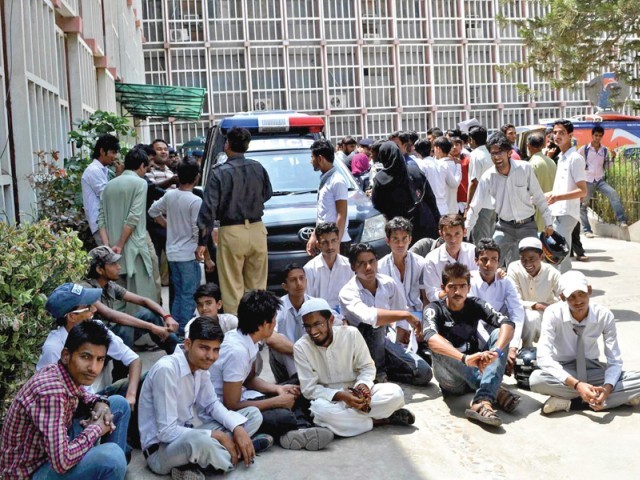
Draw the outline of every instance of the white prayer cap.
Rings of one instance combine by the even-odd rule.
[[[321,298],[312,298],[304,302],[299,312],[300,316],[304,316],[310,313],[322,311],[331,311],[331,307],[329,305],[327,301]]]

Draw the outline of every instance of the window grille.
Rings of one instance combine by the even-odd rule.
[[[424,2],[419,0],[395,0],[396,37],[400,39],[411,41],[428,38],[427,20],[425,9]]]
[[[400,80],[400,86],[399,90],[400,98],[400,105],[404,107],[416,107],[428,105],[427,87],[428,83],[428,74],[427,69],[429,64],[428,57],[428,46],[420,44],[399,44],[398,49]]]
[[[217,43],[222,42],[234,42],[243,41],[245,37],[243,18],[242,0],[208,0],[208,9],[210,40]]]
[[[349,135],[359,137],[363,131],[362,122],[362,116],[354,114],[350,115],[337,115],[333,114],[326,119],[326,135],[332,142],[335,145],[337,141],[344,136]]]
[[[366,116],[366,131],[361,135],[378,140],[386,138],[391,133],[398,130],[397,115],[393,113],[368,113]],[[360,134],[356,131],[351,134],[357,136]]]
[[[461,105],[463,102],[464,80],[462,58],[462,46],[452,45],[435,45],[432,47],[433,57],[432,63],[433,77],[433,86],[435,95],[433,100],[433,104],[439,106],[444,106]]]
[[[331,45],[326,47],[327,62],[327,75],[328,93],[327,106],[329,110],[340,110],[358,108],[362,106],[358,95],[360,70],[356,48],[355,46],[335,46]]]
[[[320,47],[304,46],[306,47],[290,47],[287,49],[288,57],[288,69],[290,93],[290,108],[297,111],[315,111],[324,110],[323,70],[322,69],[322,52]]]
[[[203,3],[199,0],[167,0],[167,8],[168,30],[169,36],[168,40],[171,44],[175,44],[197,42],[204,42],[204,36]]]
[[[207,71],[206,50],[203,48],[170,48],[171,68],[171,75],[172,85],[179,85],[187,87],[194,87],[205,88],[209,92],[207,80]],[[207,92],[203,105],[203,115],[208,115],[210,111]]]
[[[250,47],[249,50],[251,66],[251,90],[253,95],[251,108],[254,110],[263,110],[286,109],[285,66],[284,67],[283,49],[276,47]]]
[[[363,64],[362,66],[365,108],[389,108],[396,106],[395,97],[395,88],[393,52],[391,46],[362,46],[362,52]]]
[[[275,1],[253,0],[246,0],[247,8],[247,12],[246,17],[248,25],[248,40],[255,42],[263,42],[283,39],[281,3]]]
[[[165,33],[163,23],[163,13],[161,0],[142,0],[142,14],[143,30],[146,41],[150,44],[157,43],[165,43]]]
[[[145,49],[144,55],[146,78],[146,83],[153,85],[166,85],[171,84],[168,82],[167,75],[166,52],[164,49]]]
[[[308,41],[313,40],[318,41],[322,38],[320,28],[320,8],[319,3],[315,0],[298,0],[296,1],[286,2],[287,35],[289,39],[294,40]]]
[[[493,0],[464,0],[464,7],[465,11],[464,16],[464,30],[465,38],[469,40],[478,40],[485,41],[489,39],[495,38],[494,25]]]
[[[255,106],[247,104],[247,68],[245,60],[245,50],[241,48],[218,48],[210,50],[210,74],[211,90],[209,94],[212,100],[213,113],[217,115],[231,115],[237,112],[252,110]]]
[[[488,44],[470,44],[465,46],[468,72],[468,104],[491,104],[497,102],[496,94],[497,86],[494,45]]]
[[[458,26],[461,20],[457,1],[445,0],[431,0],[432,28],[433,39],[457,39],[462,38],[462,34],[459,30]]]
[[[357,21],[354,2],[353,0],[326,0],[322,2],[324,11],[323,12],[325,37],[327,41],[338,41],[343,43],[357,40],[357,34]]]

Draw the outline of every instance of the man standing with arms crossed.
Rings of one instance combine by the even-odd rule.
[[[262,220],[264,205],[272,196],[272,188],[267,171],[259,162],[245,158],[244,154],[248,150],[251,139],[251,133],[243,128],[234,127],[228,131],[224,147],[224,151],[228,158],[225,163],[214,166],[208,179],[198,220],[200,235],[196,255],[199,260],[203,260],[206,247],[207,239],[218,222],[220,227],[218,237],[217,264],[224,311],[228,313],[236,314],[239,302],[245,291],[253,289],[265,289],[267,284],[267,232]]]

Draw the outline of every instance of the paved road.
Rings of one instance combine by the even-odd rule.
[[[276,480],[360,478],[381,479],[391,478],[406,479],[576,479],[580,478],[635,479],[640,478],[640,459],[637,448],[640,428],[639,409],[625,407],[609,412],[576,412],[557,414],[551,418],[542,416],[539,410],[546,397],[520,390],[523,400],[514,415],[500,413],[505,423],[500,430],[489,430],[468,421],[463,415],[471,395],[444,401],[436,384],[423,388],[405,387],[407,405],[417,416],[415,428],[381,427],[356,438],[337,440],[322,452],[291,452],[276,447],[259,456],[251,468],[240,467],[228,477],[238,479],[267,479]],[[584,272],[590,280],[594,290],[594,300],[611,308],[616,316],[621,347],[626,369],[640,369],[640,349],[636,348],[640,335],[640,244],[603,238],[582,239],[591,263],[574,263],[575,268]],[[141,453],[136,451],[126,479],[149,479],[164,478],[152,474],[146,467]],[[516,388],[513,379],[506,379],[508,388]]]

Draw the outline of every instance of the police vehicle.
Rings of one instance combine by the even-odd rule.
[[[204,156],[202,185],[206,188],[208,175],[213,165],[227,161],[223,150],[226,132],[233,127],[243,127],[251,132],[252,140],[245,156],[261,163],[268,172],[273,190],[273,197],[266,203],[263,220],[268,232],[268,288],[281,292],[281,273],[288,263],[297,263],[303,266],[310,258],[306,252],[306,244],[315,227],[317,215],[317,191],[320,179],[320,172],[315,172],[311,164],[310,146],[315,140],[323,138],[324,122],[322,117],[287,111],[241,113],[223,120],[208,130]],[[349,231],[353,243],[368,242],[376,251],[379,258],[389,252],[384,233],[385,219],[373,206],[370,200],[359,187],[350,172],[342,162],[336,160],[335,165],[346,181],[349,189],[348,207]]]

